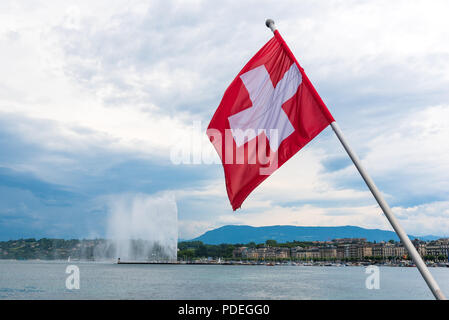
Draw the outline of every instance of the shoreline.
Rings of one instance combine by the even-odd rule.
[[[359,262],[349,263],[351,262],[342,263],[320,262],[311,262],[307,263],[297,262],[277,263],[265,262],[242,262],[238,261],[224,262],[188,262],[184,261],[170,262],[163,262],[141,261],[119,261],[114,264],[137,265],[141,264],[146,265],[212,265],[235,266],[310,266],[333,267],[343,267],[364,266],[368,266],[372,265],[390,267],[417,267],[412,263],[381,263]],[[444,268],[449,268],[449,263],[434,263],[426,265],[429,267]]]
[[[290,261],[286,262],[240,261],[178,261],[174,262],[164,261],[127,261],[105,260],[94,260],[74,259],[69,261],[60,259],[53,259],[49,260],[45,259],[0,259],[0,261],[9,262],[31,262],[64,263],[72,264],[81,263],[90,263],[132,265],[211,265],[234,266],[294,266],[305,267],[309,266],[316,267],[364,267],[368,266],[391,267],[416,267],[411,261],[404,261],[395,263],[373,262],[366,261],[356,262],[334,262],[326,261],[306,262]],[[435,263],[426,263],[427,267],[436,268],[449,268],[449,262],[439,262]]]

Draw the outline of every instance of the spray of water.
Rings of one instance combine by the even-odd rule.
[[[107,229],[107,238],[111,241],[110,246],[114,248],[115,258],[119,258],[123,261],[176,261],[177,257],[178,227],[177,207],[174,195],[170,193],[163,193],[158,195],[136,194],[128,194],[111,197],[109,204],[109,215]]]

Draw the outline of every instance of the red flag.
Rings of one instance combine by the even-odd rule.
[[[277,30],[272,37],[243,68],[227,89],[207,129],[207,133],[219,155],[223,164],[227,191],[233,210],[239,208],[248,195],[264,180],[329,125],[334,119]]]

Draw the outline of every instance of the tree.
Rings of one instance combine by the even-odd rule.
[[[266,245],[269,246],[273,247],[277,245],[277,241],[275,240],[266,240]]]
[[[255,242],[250,242],[250,244],[249,242],[247,246],[251,248],[255,248],[257,246]]]

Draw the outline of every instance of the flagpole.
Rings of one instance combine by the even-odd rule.
[[[399,223],[388,204],[365,169],[362,165],[358,157],[349,145],[337,123],[334,120],[331,124],[332,129],[348,154],[354,164],[382,210],[411,257],[425,281],[437,300],[447,300],[421,257],[405,232]],[[276,28],[273,20],[267,18],[266,22],[266,26],[271,29],[272,32],[276,32]]]
[[[382,210],[403,244],[409,253],[420,272],[436,299],[440,300],[444,300],[446,299],[432,275],[424,262],[402,227],[399,223],[388,204],[365,169],[362,165],[358,157],[350,147],[341,130],[337,123],[335,121],[330,124],[333,130],[356,167]]]

